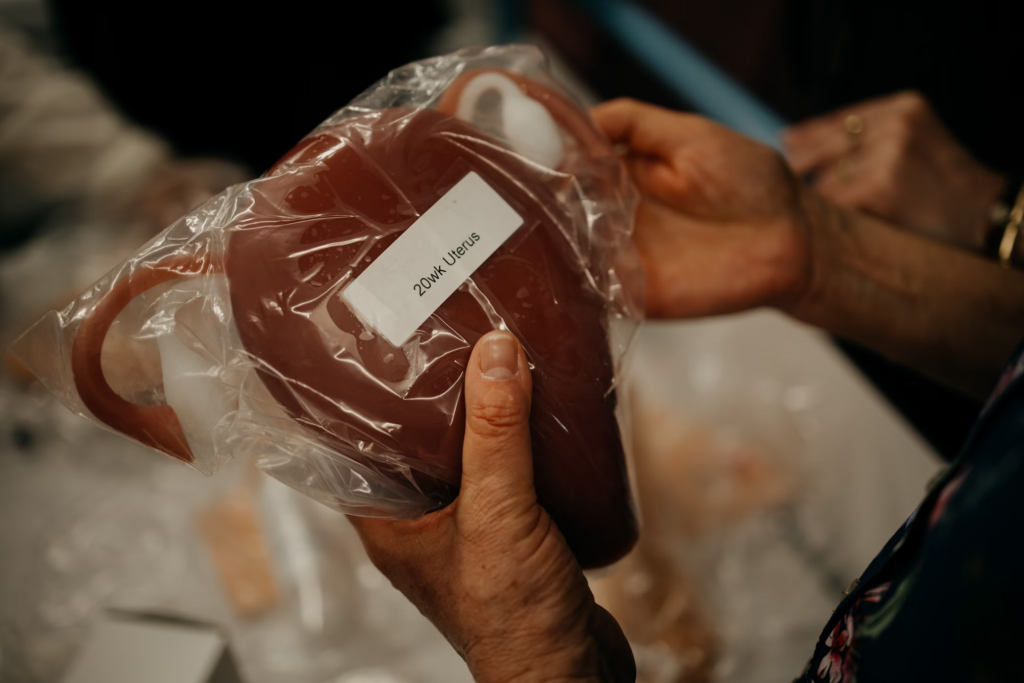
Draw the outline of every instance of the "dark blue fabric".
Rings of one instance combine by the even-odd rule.
[[[910,520],[896,533],[863,574],[855,591],[844,599],[827,624],[801,681],[818,681],[872,683],[884,681],[1024,681],[1024,375],[1014,378],[982,413],[959,457],[931,490]],[[883,594],[879,602],[864,600],[872,589]],[[1014,368],[1024,350],[1022,343],[1009,366]],[[829,667],[830,652],[844,665]],[[888,609],[886,619],[869,619]],[[849,652],[838,649],[849,641]]]

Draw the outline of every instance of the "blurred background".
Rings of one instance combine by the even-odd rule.
[[[982,164],[1004,175],[1022,172],[1019,76],[1024,47],[1015,35],[1024,5],[983,1],[637,0],[425,0],[385,3],[209,0],[154,4],[114,0],[0,0],[0,342],[6,344],[44,311],[61,306],[171,222],[226,186],[257,176],[318,123],[397,65],[462,47],[509,42],[535,42],[547,52],[554,72],[584,105],[623,95],[706,114],[778,148],[783,127],[849,104],[911,88],[922,93],[951,132]],[[640,548],[619,566],[592,578],[599,600],[616,614],[634,645],[643,681],[789,681],[801,671],[823,624],[849,584],[915,506],[943,456],[955,455],[980,405],[870,353],[763,311],[729,318],[645,327],[638,342],[633,393],[636,471],[646,531]],[[374,570],[343,518],[238,463],[217,478],[206,478],[71,416],[9,357],[0,378],[0,682],[56,683],[106,609],[168,613],[221,626],[248,683],[404,683],[470,680],[464,666],[432,627]]]

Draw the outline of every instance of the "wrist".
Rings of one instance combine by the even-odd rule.
[[[836,255],[838,250],[838,238],[846,229],[843,224],[844,220],[841,210],[811,188],[802,188],[800,197],[801,219],[805,221],[809,244],[807,270],[802,289],[793,297],[777,307],[783,312],[803,322],[816,324],[816,312],[826,305],[831,279],[836,277],[837,269],[843,265]]]
[[[543,652],[532,651],[528,648],[511,648],[505,645],[498,650],[481,650],[466,659],[475,683],[561,683],[571,681],[575,683],[619,683],[613,679],[602,674],[602,666],[596,644],[592,647],[572,645],[554,651],[544,647]]]
[[[614,619],[602,608],[592,603],[588,616],[556,631],[543,628],[520,630],[520,637],[507,630],[502,636],[478,641],[464,652],[464,657],[476,683],[633,683],[637,674],[629,645]]]

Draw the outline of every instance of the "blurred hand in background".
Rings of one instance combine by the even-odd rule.
[[[989,212],[1004,190],[1004,179],[978,163],[952,135],[921,94],[904,92],[861,103],[791,126],[783,136],[788,159],[797,175],[808,177],[819,193],[839,206],[872,214],[897,226],[965,248],[982,250],[990,224]]]
[[[634,235],[646,274],[649,313],[656,317],[691,317],[729,313],[769,305],[830,333],[859,343],[981,398],[989,392],[1024,330],[1024,274],[917,235],[865,212],[843,208],[802,184],[776,151],[704,119],[629,100],[617,100],[593,109],[594,121],[613,142],[627,149],[624,157],[640,195]],[[921,203],[939,196],[960,207],[938,179],[928,191],[907,183],[893,185],[898,193],[908,186]],[[968,162],[967,156],[940,167],[949,175]]]

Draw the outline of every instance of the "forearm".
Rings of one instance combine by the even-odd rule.
[[[978,397],[987,395],[1016,344],[1024,334],[1024,273],[1008,270],[966,252],[898,230],[877,219],[839,209],[808,191],[804,202],[812,224],[813,278],[805,296],[788,311],[799,319],[870,348]]]

